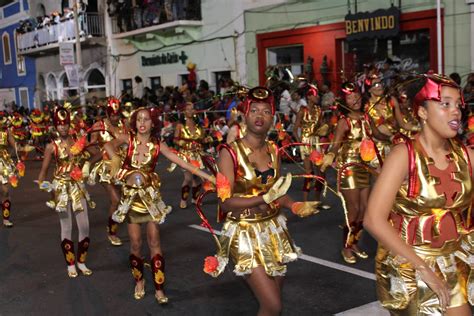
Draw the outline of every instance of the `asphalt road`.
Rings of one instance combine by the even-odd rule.
[[[33,181],[38,175],[40,162],[27,162],[26,177],[21,179],[19,187],[12,190],[12,220],[16,226],[10,229],[0,227],[0,315],[207,315],[255,315],[258,305],[242,278],[234,276],[230,267],[217,280],[202,272],[203,260],[206,256],[214,254],[215,246],[210,234],[199,229],[200,220],[193,208],[182,210],[178,208],[182,177],[180,169],[170,173],[164,171],[168,164],[160,158],[159,170],[162,181],[162,194],[166,203],[173,206],[173,211],[160,227],[163,251],[166,261],[166,293],[170,300],[168,306],[160,306],[156,303],[149,268],[145,272],[147,294],[143,300],[137,302],[133,297],[133,281],[129,268],[128,259],[129,251],[125,224],[120,227],[119,236],[126,242],[120,247],[111,246],[107,240],[105,229],[107,217],[108,199],[100,185],[88,188],[97,205],[96,209],[89,212],[91,228],[91,244],[87,264],[94,273],[91,277],[80,276],[75,279],[67,278],[65,264],[60,247],[60,228],[57,214],[45,205],[49,195],[39,191]],[[325,203],[332,205],[332,209],[309,218],[301,219],[287,212],[289,230],[297,245],[301,247],[305,256],[296,262],[290,263],[283,291],[283,315],[330,315],[346,311],[376,301],[373,274],[375,243],[366,233],[360,245],[370,253],[370,258],[350,266],[344,264],[340,254],[342,239],[340,225],[344,220],[339,201],[329,192]],[[204,210],[211,220],[215,222],[215,196],[206,199]],[[290,193],[296,200],[301,198],[302,180],[295,178]],[[285,165],[284,169],[297,173],[301,172],[299,165]],[[77,242],[77,230],[74,226],[73,239]],[[334,173],[330,171],[329,177],[334,185]]]

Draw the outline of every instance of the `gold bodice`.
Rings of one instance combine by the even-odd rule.
[[[205,136],[204,131],[201,126],[195,124],[195,129],[194,134],[186,124],[182,124],[179,133],[180,148],[183,150],[187,150],[200,151],[202,147],[202,143]]]
[[[70,172],[77,166],[81,169],[84,162],[89,156],[88,152],[84,151],[78,155],[74,156],[71,154],[70,156],[69,144],[63,143],[61,139],[57,138],[58,139],[53,140],[54,150],[54,154],[56,161],[56,168],[54,172],[54,177],[59,178],[70,179]]]
[[[343,117],[347,123],[349,130],[347,131],[343,141],[339,149],[337,157],[337,163],[338,167],[348,163],[361,163],[363,162],[360,155],[360,144],[363,139],[369,136],[370,130],[370,125],[364,117],[358,118]]]
[[[140,142],[134,135],[130,134],[127,154],[123,162],[122,168],[119,173],[118,178],[124,179],[132,173],[137,172],[141,173],[147,180],[154,171],[158,157],[160,149],[159,141],[152,137],[146,144],[148,151],[144,154],[144,158],[141,162],[137,160],[139,155],[138,146]]]
[[[467,154],[459,143],[454,140],[450,140],[452,150],[450,154],[446,156],[454,170],[451,174],[451,180],[459,184],[460,188],[453,197],[453,203],[448,206],[446,197],[437,193],[435,186],[440,183],[438,178],[430,175],[429,166],[434,164],[434,160],[426,155],[418,140],[413,140],[408,144],[409,158],[414,168],[409,173],[410,184],[406,180],[402,185],[397,194],[392,210],[392,223],[398,228],[401,238],[409,244],[418,245],[429,244],[436,241],[448,241],[443,235],[443,231],[454,230],[459,235],[464,234],[470,223],[466,224],[466,221],[470,221],[470,208],[472,201],[473,190],[469,164]]]
[[[316,132],[318,128],[321,124],[322,114],[320,107],[316,106],[310,108],[306,107],[302,107],[303,113],[301,121],[301,137],[303,138],[307,137],[316,136]]]
[[[390,99],[383,98],[376,102],[369,101],[366,105],[366,111],[369,116],[373,121],[377,127],[383,124],[389,129],[392,134],[397,133],[397,125],[394,113],[394,109],[390,103]]]
[[[267,140],[267,149],[269,156],[270,154],[271,161],[268,167],[273,169],[273,176],[267,179],[266,183],[262,183],[262,177],[256,173],[260,173],[250,161],[248,157],[253,151],[245,145],[241,139],[231,142],[230,146],[235,153],[238,163],[238,165],[234,182],[233,195],[237,197],[248,197],[257,196],[267,192],[279,177],[279,170],[278,147],[272,142]]]

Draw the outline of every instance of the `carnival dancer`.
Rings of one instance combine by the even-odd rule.
[[[343,248],[341,252],[343,259],[346,263],[353,264],[357,261],[356,256],[362,259],[368,258],[367,253],[359,248],[358,243],[361,237],[363,227],[362,223],[370,191],[370,175],[368,162],[372,161],[375,157],[375,148],[372,139],[372,129],[368,118],[362,110],[361,101],[361,95],[356,85],[350,82],[342,84],[342,102],[339,107],[341,115],[337,124],[331,148],[325,156],[321,168],[322,172],[332,164],[336,157],[336,169],[338,170],[337,185],[344,198],[345,222],[343,226]]]
[[[379,242],[376,259],[377,294],[383,306],[395,315],[472,315],[468,303],[474,303],[473,252],[472,226],[471,206],[473,195],[471,162],[474,158],[474,153],[455,139],[461,123],[461,109],[464,105],[460,87],[448,77],[437,75],[424,75],[421,79],[422,88],[416,94],[414,100],[414,110],[422,122],[421,132],[412,140],[406,137],[405,142],[394,147],[386,160],[369,199],[364,225]]]
[[[280,159],[277,146],[272,142],[267,140],[267,134],[272,125],[275,111],[273,96],[270,90],[262,87],[257,87],[250,90],[244,104],[247,132],[245,136],[228,145],[224,144],[219,154],[218,167],[219,172],[216,179],[221,215],[225,220],[220,241],[220,248],[216,256],[205,259],[215,261],[214,270],[205,267],[205,271],[215,277],[223,271],[230,257],[235,264],[234,271],[237,275],[244,276],[260,305],[258,315],[278,315],[281,311],[281,290],[284,276],[287,268],[286,263],[296,260],[300,250],[291,239],[286,226],[286,218],[280,211],[281,207],[290,209],[300,216],[306,216],[317,212],[316,206],[320,202],[294,202],[286,193],[291,184],[292,175],[280,176]]]
[[[38,182],[40,189],[48,192],[53,192],[53,199],[47,202],[47,206],[53,209],[58,213],[61,227],[61,246],[67,265],[67,270],[69,278],[74,278],[78,276],[76,268],[76,260],[77,262],[77,267],[83,275],[89,276],[93,273],[85,264],[90,241],[89,231],[88,206],[94,209],[95,203],[91,201],[90,197],[85,187],[83,176],[83,166],[87,165],[87,161],[89,154],[81,148],[77,149],[76,138],[69,133],[70,129],[70,114],[64,107],[59,107],[54,111],[53,124],[58,134],[57,138],[52,140],[45,148],[43,163],[38,178]],[[72,217],[74,213],[79,234],[79,240],[77,254],[77,261],[75,256],[74,245],[72,238]],[[53,158],[56,164],[52,182],[46,181],[47,172]]]
[[[389,153],[392,146],[392,141],[394,137],[398,132],[399,128],[399,122],[395,113],[395,108],[397,105],[395,98],[385,95],[385,88],[379,75],[374,74],[365,79],[365,86],[369,96],[365,104],[365,111],[368,115],[379,132],[379,136],[374,139],[377,147],[377,159],[372,160],[371,165],[375,167],[380,167],[387,154]]]
[[[28,144],[32,138],[31,129],[29,130],[28,126],[25,121],[23,116],[19,112],[15,112],[9,117],[10,123],[10,131],[15,141],[16,147],[16,153],[23,162],[27,159],[29,151],[30,151],[34,148]],[[36,151],[39,152],[39,147]]]
[[[145,285],[143,277],[144,262],[141,253],[141,224],[146,224],[147,238],[151,259],[151,266],[155,288],[155,296],[159,304],[166,304],[168,300],[163,291],[165,262],[163,256],[160,241],[158,224],[163,223],[167,214],[171,211],[171,207],[166,205],[163,201],[159,189],[161,184],[159,176],[154,170],[160,152],[172,162],[194,174],[212,180],[210,176],[203,172],[197,167],[182,160],[164,143],[154,136],[159,135],[158,131],[159,123],[155,109],[139,108],[132,113],[130,120],[131,131],[128,135],[118,134],[115,139],[105,144],[104,148],[111,159],[111,175],[116,177],[122,184],[122,193],[120,202],[112,217],[114,221],[120,223],[126,220],[128,224],[128,231],[130,239],[130,262],[133,276],[136,282],[134,293],[134,298],[138,300],[145,296]],[[118,147],[124,144],[128,144],[128,150],[123,162],[117,151]]]
[[[31,140],[34,146],[35,146],[36,154],[35,160],[42,160],[42,150],[44,150],[47,135],[48,131],[47,120],[46,122],[45,114],[39,109],[33,109],[29,116],[30,118],[29,130],[30,129]]]
[[[3,225],[8,228],[14,227],[10,219],[11,213],[11,204],[9,192],[9,185],[16,187],[18,183],[18,176],[23,175],[24,173],[24,165],[18,157],[17,150],[19,149],[14,138],[13,131],[8,129],[9,118],[7,113],[0,110],[0,175],[1,195],[2,209]],[[17,156],[18,163],[15,165],[10,155],[9,148],[12,148]]]
[[[320,99],[317,87],[313,85],[308,85],[306,92],[306,100],[307,105],[302,105],[299,110],[296,117],[293,136],[298,142],[305,143],[300,148],[301,159],[303,160],[304,169],[307,174],[312,174],[321,175],[321,171],[317,169],[315,173],[310,158],[311,153],[315,150],[321,153],[320,136],[326,136],[329,130],[329,126],[323,122],[323,118],[321,108],[318,104]],[[307,201],[313,180],[315,181],[314,191],[315,191],[316,200],[320,201],[320,195],[322,187],[323,187],[321,182],[311,178],[305,178],[303,185],[303,200]],[[322,208],[329,209],[330,207],[324,204]]]
[[[228,123],[229,129],[226,139],[226,143],[229,144],[238,139],[242,138],[246,133],[246,128],[245,121],[243,117],[243,113],[240,110],[241,106],[238,106],[231,109],[231,115]]]
[[[195,164],[201,169],[205,168],[202,158],[201,158],[204,154],[204,150],[203,146],[205,142],[209,142],[209,138],[207,137],[203,128],[198,123],[194,106],[191,102],[187,102],[184,109],[183,120],[177,124],[175,131],[174,140],[178,147],[178,156],[184,161]],[[191,191],[192,203],[195,203],[198,196],[201,190],[202,184],[198,177],[189,172],[190,171],[183,170],[184,178],[181,189],[181,195],[180,208],[184,209],[187,208],[187,201]]]
[[[123,245],[121,239],[117,236],[118,228],[118,224],[112,219],[112,215],[117,208],[120,200],[120,188],[114,181],[110,174],[111,168],[111,161],[104,148],[104,144],[114,139],[121,134],[128,134],[128,130],[125,123],[121,118],[120,101],[112,97],[107,101],[106,110],[106,118],[95,123],[91,129],[91,144],[97,144],[102,154],[100,161],[95,164],[90,173],[88,183],[93,186],[96,182],[96,178],[101,183],[108,195],[110,203],[108,214],[109,214],[107,228],[108,238],[111,244],[115,246]],[[118,150],[119,157],[125,155]],[[91,163],[95,163],[97,158],[91,159]]]

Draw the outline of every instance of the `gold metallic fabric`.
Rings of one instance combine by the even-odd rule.
[[[450,307],[456,307],[465,304],[468,300],[472,302],[474,285],[471,275],[471,269],[474,265],[474,253],[470,236],[472,228],[471,217],[471,206],[473,193],[472,184],[468,163],[465,158],[461,146],[454,140],[450,140],[451,152],[446,158],[455,166],[451,175],[451,180],[459,183],[461,188],[454,197],[452,205],[447,205],[445,194],[438,194],[435,186],[439,183],[439,179],[430,175],[428,166],[435,163],[430,157],[425,156],[420,144],[415,138],[413,144],[418,186],[418,195],[412,198],[407,196],[408,188],[408,182],[403,183],[397,194],[392,210],[390,223],[398,230],[400,238],[405,242],[447,283],[451,293]],[[377,293],[383,306],[387,308],[395,315],[442,315],[438,298],[417,275],[412,266],[394,257],[380,245],[376,258]]]
[[[222,261],[227,262],[229,256],[235,264],[234,271],[235,275],[244,275],[252,273],[252,270],[258,266],[263,266],[266,272],[270,276],[283,276],[286,272],[286,263],[296,260],[301,251],[293,242],[290,237],[286,225],[286,218],[278,212],[273,217],[265,219],[261,221],[252,221],[227,219],[223,226],[221,238],[220,239],[221,249],[217,256],[220,262]]]
[[[376,268],[377,294],[382,306],[390,310],[392,315],[443,315],[437,296],[420,278],[411,264],[404,262],[391,254],[380,245],[376,257]],[[415,251],[441,279],[445,280],[450,292],[450,308],[457,307],[467,303],[468,278],[470,274],[470,266],[459,257],[470,257],[460,246],[461,240],[447,242],[442,248],[433,248],[428,245],[412,247]],[[474,285],[470,279],[469,287]]]
[[[60,138],[53,141],[55,150],[56,166],[54,173],[52,184],[53,188],[54,196],[53,200],[46,202],[48,206],[58,212],[66,212],[70,202],[74,212],[83,211],[84,207],[83,201],[85,200],[88,204],[90,208],[95,208],[95,204],[91,199],[85,187],[83,180],[81,179],[77,181],[71,178],[70,172],[77,166],[81,168],[84,163],[89,157],[88,153],[84,152],[76,156],[70,156],[66,146],[62,144]]]
[[[131,153],[126,153],[132,155],[124,160],[130,159],[130,166],[123,166],[116,177],[123,183],[122,188],[121,200],[117,209],[112,216],[113,220],[121,224],[126,218],[129,223],[143,223],[151,221],[159,223],[163,223],[167,214],[171,212],[172,208],[164,204],[159,190],[161,183],[159,176],[154,171],[154,167],[157,157],[156,153],[159,148],[159,142],[150,140],[146,145],[149,151],[145,155],[146,159],[141,162],[137,161],[139,140],[135,137],[132,137],[131,142],[133,149]],[[142,179],[142,183],[135,183],[131,185],[127,183],[128,179],[134,176],[138,176]]]
[[[117,135],[121,133],[123,134],[127,132],[125,124],[121,120],[119,123],[119,133],[112,133],[112,125],[108,119],[104,119],[101,123],[100,127],[102,131],[98,132],[99,133],[98,142],[99,147],[102,152],[102,160],[96,163],[90,172],[88,180],[88,185],[94,185],[97,178],[100,183],[112,184],[116,184],[116,181],[112,178],[110,174],[111,168],[111,162],[104,148],[104,144],[108,142],[113,140]],[[121,147],[115,152],[123,159],[126,154],[125,150]]]
[[[320,150],[319,141],[320,143],[319,136],[317,133],[318,128],[321,126],[322,120],[322,113],[320,107],[316,106],[311,108],[305,107],[301,108],[304,111],[301,120],[301,142],[311,146],[300,146],[300,151],[302,159],[309,156],[314,149]]]
[[[286,218],[281,214],[278,206],[270,203],[267,212],[252,213],[248,209],[235,216],[231,212],[227,213],[220,240],[221,248],[216,256],[219,262],[218,274],[222,272],[229,259],[233,260],[235,264],[234,272],[238,275],[250,274],[256,266],[263,266],[267,274],[271,276],[277,276],[286,274],[286,263],[297,259],[300,249],[294,245],[286,226]],[[278,149],[273,142],[267,140],[267,148],[271,161],[268,167],[274,170],[273,177],[269,177],[266,183],[262,183],[261,176],[256,177],[255,168],[248,158],[252,150],[240,139],[229,144],[236,154],[238,162],[238,167],[233,190],[233,197],[250,197],[260,195],[268,191],[279,177],[279,168]]]
[[[239,197],[251,197],[263,194],[267,192],[280,176],[279,167],[278,150],[276,144],[270,141],[267,141],[267,151],[270,156],[271,161],[268,167],[273,169],[274,171],[273,177],[268,178],[266,183],[262,183],[261,175],[257,177],[254,165],[250,162],[248,157],[253,152],[250,148],[246,146],[242,139],[239,139],[229,144],[236,154],[238,163],[237,176],[234,181],[233,195]]]
[[[338,151],[336,159],[336,169],[341,170],[344,166],[344,170],[341,174],[340,180],[338,184],[340,190],[346,190],[367,188],[370,187],[370,175],[366,168],[356,165],[352,165],[345,167],[346,164],[353,163],[361,164],[365,165],[366,163],[361,159],[360,152],[360,145],[362,140],[367,136],[366,131],[369,127],[368,123],[364,118],[356,119],[347,117],[346,122],[348,123],[349,129]]]
[[[194,133],[184,124],[183,124],[180,130],[179,135],[180,140],[178,142],[179,149],[178,152],[178,156],[183,160],[189,163],[192,161],[198,162],[200,169],[204,169],[205,167],[201,157],[204,153],[202,144],[204,140],[205,135],[204,131],[200,126],[196,125]]]
[[[0,183],[4,185],[9,183],[9,177],[16,173],[17,173],[16,166],[11,157],[8,151],[8,143],[6,140],[8,134],[5,132],[0,132]]]

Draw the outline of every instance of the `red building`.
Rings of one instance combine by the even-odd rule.
[[[328,71],[327,78],[333,85],[341,82],[341,71],[344,71],[347,78],[351,78],[351,74],[361,71],[365,63],[382,64],[389,57],[394,58],[395,64],[401,71],[408,71],[425,72],[430,69],[437,70],[437,63],[436,9],[416,12],[400,13],[399,35],[392,38],[372,38],[350,41],[346,41],[346,31],[344,22],[259,34],[257,36],[257,41],[260,85],[265,83],[265,70],[268,65],[277,64],[287,64],[294,70],[304,72],[305,64],[309,56],[315,60],[312,67],[315,78],[320,83],[322,79],[320,68],[324,56],[327,56]]]

